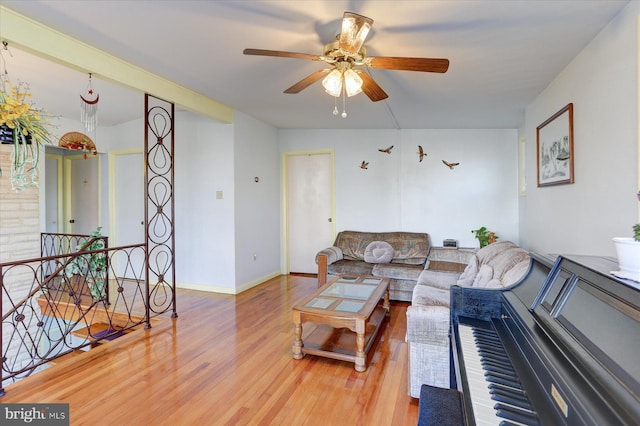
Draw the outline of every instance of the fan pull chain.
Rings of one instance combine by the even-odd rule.
[[[334,97],[334,104],[333,115],[336,116],[339,114],[339,111],[337,107],[337,97]]]
[[[347,117],[346,106],[346,94],[345,85],[343,84],[342,92],[343,98],[343,111],[341,115],[342,118],[346,118]]]

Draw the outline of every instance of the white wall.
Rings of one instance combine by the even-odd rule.
[[[444,238],[458,239],[461,246],[478,246],[471,231],[484,225],[493,230],[502,238],[518,242],[517,157],[517,130],[288,130],[280,130],[280,152],[333,148],[335,152],[336,194],[336,230],[397,231],[429,232],[433,245],[441,245]],[[429,154],[422,162],[418,161],[418,144]],[[441,161],[460,162],[460,166],[451,171]],[[377,151],[394,145],[390,155]],[[360,169],[362,160],[369,162],[367,170]]]
[[[638,190],[638,62],[637,24],[640,2],[631,2],[563,71],[541,95],[527,107],[524,134],[526,138],[526,169],[527,189],[526,196],[521,198],[520,232],[523,243],[534,251],[572,254],[615,255],[611,237],[632,235],[631,226],[638,221],[638,201],[635,195]],[[575,184],[537,188],[536,171],[536,127],[571,101],[574,105],[574,152]]]
[[[230,293],[234,293],[236,281],[234,266],[234,180],[233,145],[234,129],[233,125],[218,123],[210,119],[188,113],[176,113],[175,128],[175,206],[176,258],[176,280],[179,287]],[[222,191],[223,199],[216,199],[216,191]]]
[[[236,111],[234,125],[235,131],[233,147],[234,172],[228,176],[235,183],[235,263],[230,263],[230,268],[235,266],[236,278],[236,287],[240,291],[262,282],[281,273],[280,218],[280,163],[278,151],[277,129]],[[255,182],[257,176],[259,181]]]
[[[175,181],[176,283],[178,287],[234,294],[281,273],[280,218],[280,169],[276,129],[238,112],[234,124],[223,124],[201,116],[182,111],[175,114],[175,153],[174,157]],[[99,127],[97,135],[92,135],[101,153],[117,150],[125,150],[144,147],[144,120],[140,119],[110,127]],[[102,218],[103,234],[108,235],[108,164],[103,160],[102,193]],[[81,123],[63,119],[58,128],[60,135],[69,131],[81,131]],[[254,182],[256,175],[261,179],[258,183]],[[222,198],[217,198],[217,192],[222,192]]]
[[[442,245],[442,239],[449,238],[458,239],[462,247],[478,246],[478,242],[470,231],[484,226],[493,231],[503,240],[509,240],[519,244],[518,221],[517,150],[517,130],[493,129],[478,130],[413,130],[403,131],[402,186],[402,229],[410,231],[425,231],[430,233],[434,245]],[[416,153],[419,143],[429,156],[418,164]],[[452,171],[443,164],[442,160],[461,163]]]

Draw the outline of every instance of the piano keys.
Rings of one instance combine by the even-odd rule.
[[[495,330],[461,324],[458,329],[462,350],[474,415],[478,426],[486,426],[510,424],[539,425],[538,417],[533,409],[512,365],[504,350],[499,337]]]
[[[640,353],[640,292],[637,284],[614,277],[608,272],[617,269],[613,259],[584,256],[558,256],[554,263],[549,257],[532,254],[531,269],[520,282],[508,289],[494,290],[453,287],[452,292],[451,315],[452,320],[451,337],[452,388],[457,388],[462,394],[463,416],[467,425],[616,425],[637,424],[640,417],[640,364],[637,360]]]

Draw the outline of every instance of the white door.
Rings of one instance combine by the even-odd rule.
[[[295,273],[317,273],[317,266],[315,262],[315,256],[317,252],[332,245],[334,236],[333,211],[333,169],[332,164],[333,158],[331,153],[314,153],[310,154],[298,154],[286,155],[286,180],[288,248],[289,271]]]
[[[67,175],[69,192],[68,205],[66,211],[66,232],[73,234],[82,234],[87,235],[95,231],[99,223],[99,157],[95,156],[90,156],[85,159],[81,156],[76,156],[72,157],[65,157],[65,171]]]
[[[114,163],[111,169],[113,174],[110,178],[112,185],[112,195],[114,216],[110,226],[113,231],[113,246],[124,246],[136,244],[141,244],[145,242],[144,225],[144,165],[142,152],[126,152],[111,154],[111,159]],[[116,268],[119,277],[139,278],[144,264],[144,250],[136,249],[129,252],[129,256],[118,259]]]

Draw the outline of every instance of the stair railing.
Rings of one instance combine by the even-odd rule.
[[[0,383],[0,395],[4,394],[4,381],[17,380],[41,369],[46,363],[75,351],[86,350],[104,340],[112,340],[138,326],[150,327],[149,296],[146,284],[148,280],[146,263],[145,244],[134,245],[96,250],[87,250],[98,237],[86,241],[79,251],[20,261],[0,263],[0,275],[2,326],[0,330],[0,359],[2,363],[2,376]]]

